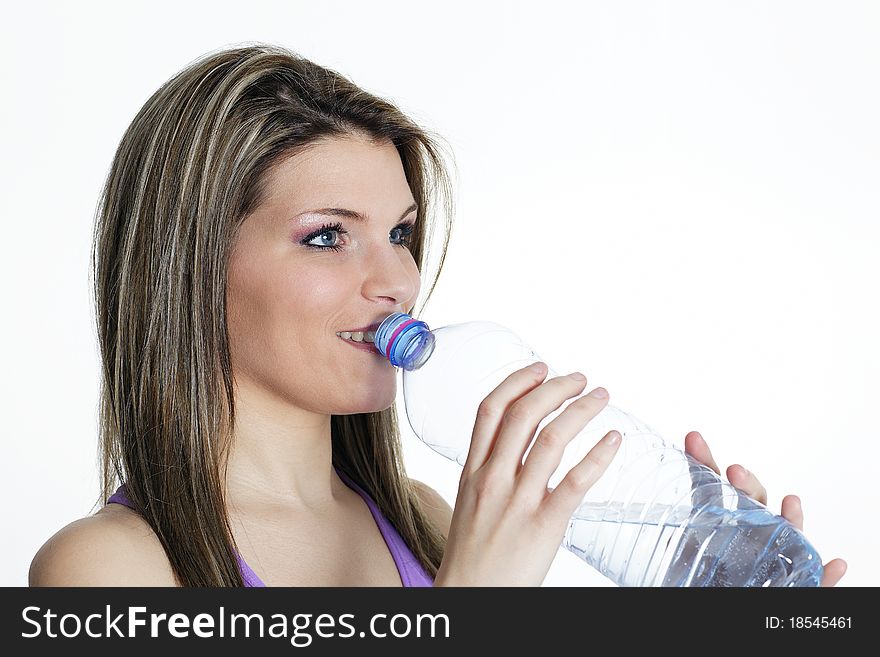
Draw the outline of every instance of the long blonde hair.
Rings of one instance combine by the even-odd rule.
[[[393,103],[364,91],[343,76],[276,45],[258,44],[207,53],[168,80],[148,99],[125,132],[115,154],[97,210],[92,254],[96,316],[102,368],[99,421],[102,505],[120,483],[159,539],[182,586],[243,586],[222,488],[225,461],[235,416],[227,327],[226,289],[229,255],[240,224],[263,201],[267,174],[274,165],[319,139],[357,134],[395,145],[422,219],[413,234],[411,252],[421,272],[426,262],[435,214],[445,219],[441,257],[424,303],[432,294],[445,259],[454,217],[452,186],[437,137],[409,120]],[[435,576],[446,544],[442,534],[429,522],[404,471],[397,414],[393,406],[381,412],[331,416],[332,462],[370,494],[430,575]]]

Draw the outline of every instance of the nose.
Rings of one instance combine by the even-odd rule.
[[[390,244],[388,248],[380,249],[370,257],[369,262],[364,264],[366,271],[363,286],[364,295],[371,299],[386,298],[392,300],[394,305],[406,308],[413,307],[420,288],[420,273],[414,260],[406,248]]]

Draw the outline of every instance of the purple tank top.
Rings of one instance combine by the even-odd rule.
[[[344,473],[333,466],[337,473],[342,480],[363,498],[375,520],[396,564],[402,583],[403,587],[433,587],[433,580],[423,568],[392,524],[385,518],[376,504],[367,493]],[[265,587],[264,583],[236,551],[236,557],[246,587]],[[125,486],[123,483],[107,501],[107,504],[116,503],[135,509],[125,492]]]

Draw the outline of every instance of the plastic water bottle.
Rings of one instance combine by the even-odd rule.
[[[656,431],[626,412],[607,404],[567,446],[559,466],[548,481],[551,491],[601,437],[614,428],[622,434],[621,445],[609,467],[585,495],[569,523],[562,545],[620,586],[702,587],[707,586],[749,587],[766,586],[808,587],[820,585],[823,569],[819,555],[795,526],[744,494],[679,448],[667,445]],[[393,313],[384,320],[375,333],[375,346],[394,366],[402,368],[402,382],[407,418],[416,436],[435,451],[464,466],[479,403],[511,373],[542,359],[514,333],[500,324],[484,321],[465,322],[431,330],[426,323],[403,313]],[[566,408],[571,399],[540,423],[523,460],[541,429]],[[559,376],[550,367],[548,377]]]

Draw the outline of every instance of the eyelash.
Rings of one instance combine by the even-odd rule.
[[[326,224],[316,231],[304,238],[301,243],[308,248],[323,250],[331,249],[338,252],[343,247],[337,246],[332,246],[307,244],[312,240],[326,233],[335,232],[346,235],[348,231],[344,229],[341,223],[337,222],[332,224]],[[401,229],[402,233],[401,242],[397,245],[409,248],[411,245],[411,237],[414,230],[414,223],[410,222],[398,224],[393,230]]]

